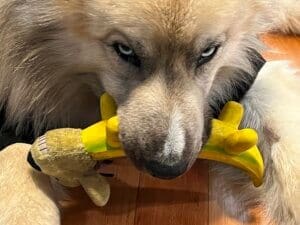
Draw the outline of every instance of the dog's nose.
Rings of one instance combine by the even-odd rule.
[[[166,165],[162,163],[155,161],[149,161],[145,163],[145,169],[154,177],[160,178],[163,179],[172,179],[177,177],[181,175],[187,170],[188,164],[189,163],[183,162],[182,162],[175,164],[171,166],[170,165]]]

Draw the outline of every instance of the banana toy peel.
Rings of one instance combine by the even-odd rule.
[[[257,146],[258,140],[258,136],[256,131],[248,128],[240,130],[238,130],[242,119],[244,110],[241,104],[234,102],[228,102],[223,109],[218,119],[213,119],[211,133],[210,137],[199,154],[199,158],[221,162],[238,168],[246,172],[251,177],[253,184],[257,187],[262,185],[264,173],[264,164],[262,156]]]
[[[95,172],[94,168],[97,162],[126,156],[118,137],[119,120],[116,115],[117,107],[114,100],[106,93],[101,96],[100,105],[102,119],[103,120],[83,130],[77,129],[66,128],[48,131],[45,135],[36,139],[32,147],[28,156],[29,163],[35,168],[50,176],[54,177],[63,185],[69,187],[83,186],[83,187],[93,202],[98,206],[103,206],[108,202],[110,193],[109,185],[106,181],[104,177]],[[258,136],[255,130],[251,129],[246,129],[238,130],[243,116],[243,108],[241,104],[234,102],[228,102],[223,109],[218,119],[212,119],[211,134],[207,142],[200,151],[199,158],[216,161],[236,167],[244,171],[251,177],[253,184],[257,187],[263,183],[264,165],[262,156],[257,146]]]

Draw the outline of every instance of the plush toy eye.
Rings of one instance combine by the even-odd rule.
[[[135,54],[134,50],[128,46],[125,45],[120,43],[114,43],[113,46],[114,49],[119,56],[120,58],[129,63],[139,68],[141,63],[139,57]]]
[[[200,57],[198,61],[198,66],[200,66],[210,61],[215,55],[219,47],[220,46],[212,46],[210,47],[209,47],[202,52]]]

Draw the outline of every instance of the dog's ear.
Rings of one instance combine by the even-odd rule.
[[[229,101],[240,101],[244,96],[250,88],[254,82],[256,78],[258,73],[265,63],[265,61],[261,55],[257,51],[253,49],[249,49],[247,52],[247,56],[248,60],[251,65],[251,72],[242,69],[242,68],[230,66],[225,66],[220,68],[217,74],[210,93],[208,97],[208,103],[211,110],[210,115],[214,116],[214,117],[218,116],[221,110],[225,104]]]

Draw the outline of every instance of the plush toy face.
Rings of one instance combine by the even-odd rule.
[[[81,129],[74,129],[66,128],[64,129],[60,129],[49,131],[44,135],[38,138],[32,145],[28,159],[33,167],[50,176],[55,178],[61,184],[68,187],[76,187],[82,185],[85,190],[95,204],[99,206],[103,206],[108,202],[110,194],[110,188],[104,177],[97,173],[94,168],[97,162],[86,150],[82,140]]]

